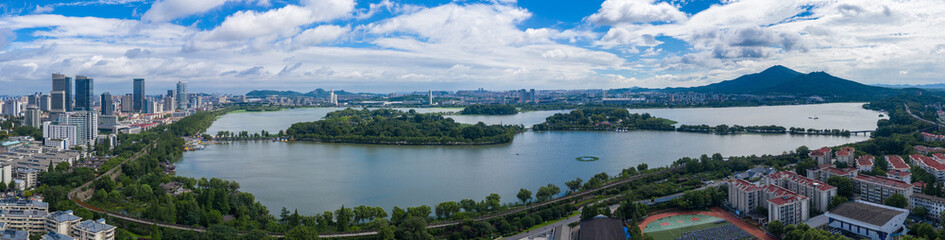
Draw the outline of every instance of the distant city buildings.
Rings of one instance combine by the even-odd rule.
[[[177,83],[176,88],[176,109],[179,110],[184,110],[188,109],[188,102],[189,102],[188,98],[187,85],[188,83],[184,81],[181,81]]]
[[[58,112],[64,112],[73,110],[72,97],[72,79],[62,74],[52,74],[52,89],[50,93],[51,97],[51,111]]]
[[[100,106],[101,115],[103,116],[107,116],[114,115],[116,111],[115,102],[112,96],[109,92],[106,92],[101,95],[100,103],[101,107]]]
[[[75,81],[76,92],[75,97],[75,104],[74,111],[94,111],[94,79],[84,76],[76,76]]]

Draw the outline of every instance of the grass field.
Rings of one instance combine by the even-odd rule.
[[[679,215],[660,219],[649,224],[646,227],[643,231],[646,236],[658,240],[668,239],[669,240],[676,238],[687,232],[713,227],[728,224],[728,222],[721,218],[703,215]]]

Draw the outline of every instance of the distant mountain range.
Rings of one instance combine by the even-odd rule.
[[[329,97],[330,92],[323,89],[319,88],[312,91],[305,93],[290,91],[264,90],[254,90],[246,94],[247,97],[265,97],[269,96],[290,97],[299,97],[303,96],[306,97],[325,98]],[[347,92],[343,90],[335,91],[336,95],[354,95],[358,93]]]
[[[744,75],[734,79],[697,87],[681,88],[645,89],[651,91],[680,92],[693,92],[735,94],[776,95],[817,96],[830,97],[849,100],[862,100],[899,94],[906,90],[867,85],[833,76],[824,72],[801,73],[780,65],[776,65],[759,73]],[[624,89],[632,91],[643,91],[644,89]]]
[[[908,88],[929,89],[945,89],[945,83],[941,83],[943,84],[931,84],[919,85],[897,84],[875,84],[874,86],[884,87],[889,88],[894,88],[901,89]]]

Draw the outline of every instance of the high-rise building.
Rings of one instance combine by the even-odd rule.
[[[24,124],[25,125],[33,127],[38,129],[42,126],[41,119],[41,112],[39,108],[37,106],[33,105],[28,105],[25,113]]]
[[[84,111],[80,112],[71,112],[61,115],[59,123],[74,126],[76,127],[76,136],[75,145],[84,146],[90,143],[94,143],[97,136],[98,128],[98,116],[96,112],[92,111]]]
[[[433,100],[434,98],[432,90],[429,90],[428,95],[429,101],[428,99],[429,105],[433,105],[434,104]]]
[[[332,89],[330,92],[329,97],[329,103],[336,106],[338,105],[337,96]]]
[[[43,136],[46,141],[50,141],[55,139],[62,140],[66,140],[66,148],[70,148],[76,144],[77,127],[70,125],[55,124],[55,125],[50,122],[43,122]]]
[[[144,110],[146,97],[145,96],[146,93],[145,88],[145,80],[142,78],[134,78],[133,81],[133,110],[136,112],[141,112]]]
[[[101,105],[101,115],[106,116],[113,115],[115,111],[115,106],[114,101],[111,96],[109,92],[106,92],[101,95],[100,103]]]
[[[75,104],[74,111],[93,111],[94,97],[94,79],[84,76],[78,76],[78,74],[75,78]]]
[[[163,110],[166,112],[172,112],[176,109],[176,104],[177,100],[175,96],[173,95],[169,95],[164,97],[163,102]],[[170,90],[169,89],[169,94],[173,94],[175,92]]]
[[[37,92],[27,97],[27,105],[31,105],[39,107],[42,96],[42,94]]]
[[[131,94],[126,94],[121,97],[121,112],[128,113],[132,112],[134,111],[133,102],[133,95]]]
[[[9,100],[3,103],[2,114],[15,117],[21,115],[22,110],[21,101],[13,99],[15,100]]]
[[[50,95],[45,95],[45,94],[41,96],[39,103],[40,110],[45,111],[50,111],[51,107],[50,108],[51,104]]]
[[[183,81],[179,81],[177,84],[176,93],[177,100],[176,105],[176,109],[180,110],[184,110],[188,109],[188,103],[187,82]]]
[[[72,79],[62,74],[52,74],[52,90],[50,94],[51,96],[51,111],[62,112],[73,111],[72,86]]]

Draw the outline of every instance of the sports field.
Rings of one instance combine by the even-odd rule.
[[[643,230],[645,235],[654,239],[674,239],[687,232],[718,226],[728,222],[724,219],[716,217],[703,215],[676,215],[658,219],[648,224]]]

